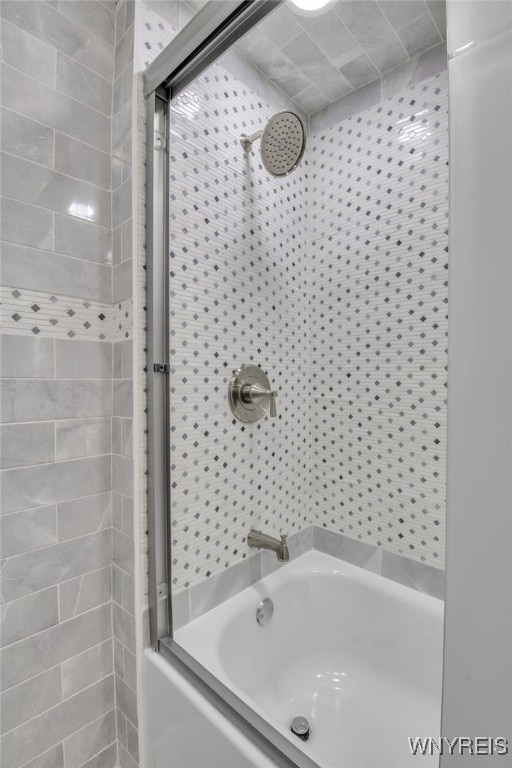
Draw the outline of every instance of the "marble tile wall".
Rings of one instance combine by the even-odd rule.
[[[113,551],[112,580],[112,609],[118,755],[120,768],[132,768],[139,764],[138,743],[136,663],[134,559],[133,442],[132,438],[133,418],[133,316],[131,308],[133,298],[132,275],[132,127],[135,3],[122,0],[116,4],[116,48],[113,99],[112,144],[113,236],[113,290],[115,337],[114,346],[112,443]]]
[[[295,102],[296,107],[310,115],[384,75],[399,64],[413,64],[416,57],[446,39],[446,23],[445,0],[414,0],[407,2],[392,0],[337,0],[329,3],[319,14],[304,13],[291,3],[285,3],[239,40],[235,46],[270,82]],[[149,0],[148,5],[175,27],[192,12],[188,6],[197,12],[207,0],[192,0],[169,3],[164,0]]]
[[[409,2],[363,0],[339,0],[331,3],[318,14],[302,13],[291,4],[284,4],[252,30],[237,45],[238,49],[274,83],[296,102],[297,106],[309,114],[328,107],[332,102],[375,80],[396,66],[410,62],[419,54],[439,44],[446,36],[446,21],[444,15],[444,0],[416,0]]]
[[[0,556],[1,566],[1,764],[13,768],[34,764],[65,768],[98,765],[108,768],[117,764],[111,594],[113,533],[112,524],[112,407],[118,408],[119,394],[112,390],[114,355],[113,347],[111,189],[112,90],[115,46],[114,4],[110,2],[7,2],[1,5],[2,82],[1,93],[2,159],[2,316],[4,332],[0,338],[2,387]]]

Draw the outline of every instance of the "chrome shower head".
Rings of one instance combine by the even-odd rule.
[[[306,143],[306,132],[301,118],[293,112],[284,110],[271,117],[265,128],[250,136],[241,136],[240,141],[243,148],[248,151],[256,139],[261,138],[260,148],[263,165],[270,174],[275,177],[281,177],[286,176],[295,170],[299,164],[304,154]]]

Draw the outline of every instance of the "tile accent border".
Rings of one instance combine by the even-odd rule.
[[[2,286],[0,290],[0,321],[3,333],[51,338],[109,341],[113,341],[114,311],[111,304],[79,298],[19,288]]]
[[[444,600],[445,578],[444,570],[386,551],[381,548],[317,526],[313,525],[289,536],[290,563],[303,554],[313,549],[365,569],[371,572],[438,599]],[[272,553],[262,550],[252,556],[197,584],[172,595],[173,620],[174,630],[178,629],[246,589],[280,568],[286,567],[286,563],[280,563]]]
[[[113,341],[115,342],[129,340],[133,338],[133,301],[132,296],[120,302],[116,302],[114,305],[113,326]]]
[[[0,286],[0,324],[3,334],[47,338],[113,342],[131,339],[133,335],[133,301],[131,297],[114,304],[61,295],[12,287]]]

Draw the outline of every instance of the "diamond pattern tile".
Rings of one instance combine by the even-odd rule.
[[[447,84],[445,72],[313,136],[299,171],[284,180],[270,180],[261,166],[257,150],[247,156],[239,150],[239,133],[254,131],[275,111],[221,66],[216,64],[173,104],[171,172],[171,431],[173,588],[177,590],[192,585],[246,557],[246,533],[254,524],[275,533],[298,530],[311,521],[436,566],[443,565],[446,433],[447,239]],[[227,386],[232,370],[243,362],[259,363],[279,390],[277,423],[267,419],[249,427],[234,420],[227,406]]]
[[[102,302],[92,302],[69,296],[49,296],[43,292],[0,286],[0,320],[3,333],[24,335],[39,334],[43,337],[62,338],[72,338],[83,340],[117,341],[131,337],[132,327],[132,300],[128,299],[113,307]],[[37,315],[37,325],[33,324]]]
[[[310,283],[312,371],[313,522],[439,567],[444,561],[447,354],[448,186],[448,86],[445,72],[312,137],[308,158],[308,224],[312,263]]]
[[[308,372],[307,328],[308,324],[307,283],[305,164],[288,178],[271,180],[262,166],[258,149],[246,155],[239,143],[241,133],[254,133],[276,110],[264,102],[220,65],[215,65],[172,104],[170,189],[171,271],[171,427],[172,581],[176,589],[186,587],[244,558],[248,552],[245,539],[252,525],[273,533],[292,532],[309,524],[309,412],[305,390]],[[244,363],[260,364],[279,391],[277,420],[265,418],[253,425],[244,425],[233,417],[228,407],[227,388],[232,371]]]

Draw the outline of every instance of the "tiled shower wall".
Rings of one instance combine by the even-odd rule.
[[[117,759],[111,610],[112,524],[111,479],[111,442],[113,338],[111,198],[111,122],[115,40],[113,4],[97,2],[26,2],[1,3],[2,71],[2,337],[2,475],[1,558],[2,634],[1,763],[12,768],[29,765],[75,768],[94,765],[115,766]]]
[[[314,133],[310,140],[308,158],[308,230],[311,260],[310,299],[311,304],[313,492],[313,523],[436,567],[444,566],[446,430],[448,258],[448,92],[446,71],[406,89],[341,122]]]
[[[429,75],[446,67],[443,46],[388,74],[385,82],[344,107],[341,102],[315,120],[303,166],[281,186],[261,169],[257,147],[251,155],[251,177],[241,179],[243,192],[251,182],[272,215],[264,230],[274,239],[276,220],[282,235],[296,235],[293,277],[303,305],[287,314],[274,298],[269,313],[265,293],[272,282],[279,291],[279,271],[289,269],[287,244],[268,260],[268,242],[253,223],[239,187],[239,134],[260,128],[271,113],[284,106],[284,98],[262,100],[249,86],[251,80],[228,59],[210,70],[175,104],[172,141],[171,206],[172,404],[173,589],[196,585],[248,556],[244,538],[253,523],[270,530],[294,532],[310,522],[438,567],[443,565],[444,534],[447,290],[447,86],[444,74],[428,81]],[[259,458],[247,467],[236,441],[256,441],[256,456],[268,439],[269,420],[248,428],[233,420],[225,402],[228,376],[239,361],[238,348],[250,350],[256,327],[249,311],[258,316],[267,309],[261,352],[253,357],[273,376],[282,376],[284,356],[265,355],[296,320],[297,335],[289,336],[288,354],[303,347],[298,372],[303,396],[295,399],[289,375],[275,381],[284,411],[283,436],[295,419],[304,418],[303,452],[284,452],[285,440],[276,442],[261,474]],[[145,64],[160,48],[165,26],[149,13],[143,31]],[[262,522],[251,510],[252,472],[265,499],[272,501]],[[278,467],[284,455],[294,479],[301,478],[300,495],[289,497]],[[269,278],[243,302],[241,324],[239,292],[262,280],[261,261]],[[238,263],[240,242],[251,259]],[[244,584],[253,577],[239,570],[235,578]],[[300,229],[294,223],[300,201]],[[369,382],[369,368],[381,374]],[[311,469],[315,478],[312,495],[309,487]],[[339,123],[344,111],[355,116]],[[287,198],[278,196],[288,186]]]
[[[189,587],[248,556],[245,538],[253,525],[275,534],[282,530],[293,532],[309,523],[309,424],[306,272],[305,165],[289,178],[271,180],[261,166],[258,146],[246,154],[240,144],[240,135],[257,131],[282,104],[266,102],[219,62],[200,78],[171,105],[171,320],[171,495],[173,514],[172,543],[172,581],[175,589]],[[265,418],[252,426],[236,421],[228,407],[227,388],[232,371],[245,363],[260,364],[280,392],[277,407],[280,419]]]
[[[265,493],[279,483],[284,495],[270,506],[262,528],[293,532],[309,522],[440,568],[444,563],[447,328],[447,81],[444,73],[409,87],[356,116],[311,135],[304,169],[286,180],[302,203],[307,186],[307,222],[295,259],[294,279],[302,282],[304,305],[299,313],[278,312],[264,343],[272,348],[295,316],[302,346],[312,354],[301,359],[300,380],[306,383],[306,396],[289,403],[291,379],[277,380],[285,413],[284,436],[292,420],[304,418],[302,462],[289,450],[287,457],[293,475],[303,479],[302,497],[287,517],[280,516],[289,492],[278,469],[284,443],[275,442],[261,486]],[[173,583],[178,587],[192,586],[242,559],[247,551],[238,547],[255,521],[243,497],[252,484],[236,446],[239,434],[259,437],[258,428],[233,421],[226,405],[227,374],[234,366],[231,356],[239,343],[236,333],[238,280],[250,286],[258,274],[259,260],[265,260],[265,243],[251,224],[250,262],[236,266],[237,253],[224,233],[234,233],[246,214],[242,197],[229,210],[231,176],[221,173],[221,133],[228,154],[234,142],[225,135],[255,103],[255,96],[239,85],[236,95],[228,90],[232,74],[212,69],[175,108],[173,144],[171,187],[171,328],[174,369],[171,377],[172,425]],[[267,267],[278,287],[277,273],[286,265],[286,246]],[[263,172],[258,184],[272,201],[279,186]],[[220,81],[228,98],[220,121],[215,101]],[[284,369],[270,356],[262,362],[269,375]],[[198,143],[202,133],[213,136],[213,169],[208,145]],[[248,329],[241,325],[250,341],[255,321],[244,306]],[[200,197],[203,187],[223,191],[212,198]],[[211,237],[213,214],[225,225]],[[297,343],[291,335],[287,352],[293,357]],[[253,291],[249,306],[255,312],[259,296]],[[293,218],[296,209],[290,197],[284,201]],[[310,497],[308,470],[312,467],[314,487]],[[223,165],[236,168],[236,159],[227,156]],[[245,93],[250,97],[247,105],[236,101]],[[214,431],[210,428],[212,400],[214,404]],[[300,232],[293,223],[283,233]],[[201,221],[201,204],[210,211]],[[208,114],[200,113],[208,95]],[[229,104],[235,105],[236,116],[229,115]]]

